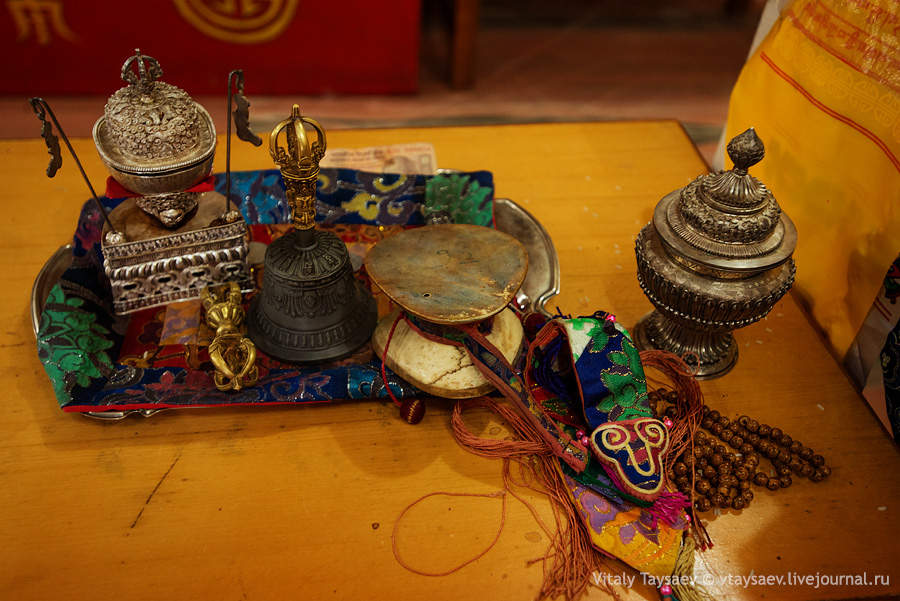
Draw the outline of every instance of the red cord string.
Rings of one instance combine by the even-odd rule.
[[[541,563],[544,580],[539,597],[575,599],[592,583],[592,574],[606,569],[604,553],[593,547],[558,466],[558,460],[534,424],[510,404],[483,397],[459,401],[455,404],[451,416],[451,427],[459,445],[478,456],[503,459],[502,472],[503,490],[492,494],[432,493],[416,500],[402,512],[394,528],[392,543],[394,554],[400,564],[412,572],[425,575],[446,575],[454,572],[484,556],[496,543],[505,524],[507,492],[521,502],[529,511],[550,542],[545,553],[540,557],[530,560],[528,564]],[[454,496],[504,497],[503,516],[497,533],[489,546],[476,556],[450,570],[434,573],[411,567],[400,557],[397,538],[399,522],[410,508],[427,497],[438,494]],[[461,416],[468,409],[483,409],[494,413],[511,427],[517,437],[513,439],[482,438],[471,432]],[[547,524],[541,517],[534,505],[517,492],[515,488],[530,490],[549,497],[553,518],[553,524]],[[606,578],[593,583],[615,598],[620,598]],[[513,463],[518,466],[516,474],[512,468]]]
[[[695,376],[695,372],[683,359],[672,353],[660,350],[647,350],[640,353],[641,362],[644,368],[653,368],[661,372],[670,380],[672,387],[678,394],[679,400],[673,420],[674,424],[670,431],[670,447],[662,459],[663,469],[667,470],[668,465],[683,453],[693,454],[694,444],[694,437],[702,419],[704,402],[703,394]],[[705,550],[713,546],[710,536],[698,516],[698,512],[694,512],[694,518],[691,525],[691,532],[699,548]],[[692,469],[692,477],[690,499],[692,508],[695,498],[695,486],[696,475]],[[655,382],[656,387],[664,387],[663,383]]]
[[[386,372],[386,360],[388,353],[388,349],[397,326],[404,315],[404,311],[400,311],[397,316],[392,325],[387,338],[381,358],[381,373],[384,385],[391,400],[398,408],[401,407],[401,403],[397,398],[391,389],[388,380]]]
[[[411,572],[424,576],[437,577],[449,575],[478,560],[492,549],[499,539],[505,525],[507,504],[506,490],[501,490],[496,492],[483,494],[473,493],[434,492],[424,495],[411,503],[401,512],[396,521],[392,533],[392,548],[395,558],[400,565]],[[473,557],[450,569],[440,572],[430,572],[410,566],[400,555],[398,547],[398,532],[401,520],[411,508],[427,498],[438,495],[456,497],[472,497],[491,498],[502,497],[501,520],[496,535],[486,548]]]

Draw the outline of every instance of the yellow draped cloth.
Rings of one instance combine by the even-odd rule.
[[[883,281],[887,269],[900,250],[900,2],[896,0],[796,0],[785,9],[769,34],[745,64],[732,94],[726,134],[729,139],[753,125],[766,146],[766,158],[750,171],[769,187],[798,228],[796,292],[823,329],[836,355],[843,357],[865,317]]]

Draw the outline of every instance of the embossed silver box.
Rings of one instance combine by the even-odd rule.
[[[118,315],[175,301],[198,298],[203,287],[236,281],[244,293],[254,289],[247,261],[248,249],[248,233],[246,224],[236,211],[229,216],[234,220],[226,223],[221,217],[225,197],[215,192],[199,193],[196,213],[175,230],[166,229],[138,206],[136,199],[126,199],[110,213],[111,222],[119,225],[126,241],[110,244],[107,227],[104,231],[102,248],[105,272],[111,283],[114,309]]]

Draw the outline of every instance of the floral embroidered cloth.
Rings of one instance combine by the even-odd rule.
[[[599,493],[566,474],[567,491],[581,517],[593,545],[641,571],[661,579],[672,575],[682,544],[683,535],[688,526],[682,514],[673,526],[665,524],[653,516],[647,508],[618,502],[613,499]]]

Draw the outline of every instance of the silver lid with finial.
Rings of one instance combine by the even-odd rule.
[[[795,248],[797,236],[794,224],[782,211],[771,191],[757,178],[749,174],[748,170],[765,156],[764,146],[754,129],[750,128],[730,141],[727,151],[734,164],[733,169],[700,176],[682,189],[667,195],[656,207],[653,223],[666,245],[677,255],[683,256],[683,263],[694,264],[698,267],[751,272],[773,267],[787,260]]]
[[[162,69],[155,58],[145,55],[136,49],[135,54],[126,60],[121,68],[121,77],[128,84],[111,95],[104,109],[104,115],[94,124],[93,137],[100,156],[113,177],[129,190],[142,194],[156,194],[178,192],[187,189],[207,176],[211,169],[216,143],[215,127],[209,113],[182,89],[161,81]]]

